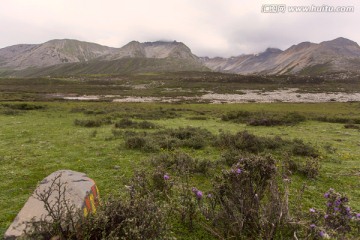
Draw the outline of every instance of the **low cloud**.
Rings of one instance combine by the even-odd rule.
[[[360,19],[360,2],[355,0],[341,1],[328,0],[325,4],[334,5],[355,5],[355,12],[351,13],[282,13],[274,14],[261,12],[261,7],[264,3],[260,1],[234,0],[198,0],[194,1],[186,0],[149,0],[105,0],[100,2],[93,0],[54,0],[50,1],[40,0],[2,0],[0,14],[0,27],[2,34],[0,41],[0,47],[23,43],[41,43],[56,38],[70,38],[97,43],[113,47],[120,47],[132,40],[145,41],[154,41],[163,39],[181,41],[188,45],[194,53],[200,56],[234,56],[242,54],[260,52],[269,47],[275,47],[283,49],[304,41],[320,42],[342,36],[360,42],[360,33],[357,26]],[[313,0],[298,1],[292,0],[285,3],[299,5],[324,4]],[[283,1],[272,0],[271,3],[283,3]]]

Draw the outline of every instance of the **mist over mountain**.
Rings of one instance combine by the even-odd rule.
[[[345,38],[338,38],[333,40],[319,43],[303,42],[293,46],[283,51],[276,48],[269,48],[259,54],[250,54],[227,58],[215,57],[217,58],[198,57],[192,53],[191,49],[181,42],[171,41],[143,42],[133,41],[120,48],[113,48],[92,43],[66,39],[49,41],[42,44],[21,44],[7,47],[0,49],[0,76],[33,76],[56,75],[91,74],[114,74],[136,72],[144,72],[195,71],[214,71],[244,74],[318,74],[339,71],[360,72],[360,48],[357,43]]]

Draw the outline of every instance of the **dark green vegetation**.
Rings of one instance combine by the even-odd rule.
[[[93,61],[77,63],[60,64],[41,68],[30,68],[23,70],[16,71],[14,70],[4,71],[0,72],[0,77],[9,76],[24,77],[53,76],[63,76],[65,72],[67,76],[86,74],[124,74],[148,72],[163,72],[186,71],[208,71],[210,70],[197,61],[194,60],[170,58],[159,59],[151,58],[124,58],[122,59],[107,61]]]
[[[141,234],[150,237],[171,235],[181,239],[206,239],[229,238],[239,231],[245,240],[249,235],[261,238],[290,239],[296,230],[299,239],[305,236],[318,237],[321,231],[338,236],[356,237],[355,222],[343,219],[347,205],[351,207],[351,213],[360,212],[359,172],[360,146],[360,132],[356,127],[360,118],[360,103],[287,104],[283,103],[210,105],[206,104],[141,104],[94,102],[45,102],[0,102],[0,175],[5,176],[0,183],[0,229],[2,234],[35,188],[37,182],[56,170],[69,169],[86,173],[97,182],[104,205],[97,215],[89,220],[94,229],[83,228],[82,235],[103,233],[110,234],[133,234],[134,238]],[[324,212],[333,213],[325,204],[327,200],[322,196],[331,188],[348,196],[349,202],[342,200],[339,214],[324,223]],[[289,119],[284,124],[250,125],[251,119],[265,116],[277,119]],[[103,229],[106,224],[104,216],[125,227],[117,229]],[[335,202],[341,196],[332,191],[328,198]],[[133,196],[125,185],[134,187],[136,191]],[[340,221],[344,227],[339,231],[334,230]],[[319,216],[310,214],[309,208],[314,208]],[[128,219],[136,219],[138,230]],[[258,201],[252,200],[257,193]],[[289,196],[288,214],[286,209]],[[311,229],[310,224],[317,224]]]
[[[360,91],[360,81],[358,76],[346,75],[345,80],[343,74],[332,74],[317,76],[296,76],[292,75],[286,76],[244,76],[233,74],[228,74],[209,72],[179,72],[177,73],[159,73],[108,75],[82,75],[63,77],[31,78],[0,78],[0,99],[11,101],[34,100],[47,101],[65,96],[90,95],[95,95],[100,96],[100,99],[105,101],[125,96],[152,97],[191,97],[204,95],[209,92],[218,93],[230,93],[241,94],[241,90],[246,90],[251,89],[255,90],[270,91],[285,88],[298,88],[299,94],[306,92],[340,92],[351,93]],[[105,95],[116,95],[116,97],[107,96]],[[184,99],[183,101],[192,101]]]

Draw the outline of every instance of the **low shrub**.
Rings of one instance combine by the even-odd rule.
[[[251,126],[271,126],[288,125],[292,125],[297,124],[306,120],[305,116],[302,115],[296,112],[291,112],[283,114],[279,113],[260,112],[237,111],[239,112],[230,112],[222,116],[222,121],[232,121],[238,123],[245,123]]]
[[[267,149],[275,149],[279,148],[285,144],[286,142],[281,139],[280,137],[272,138],[259,137],[246,131],[242,131],[235,134],[227,133],[221,133],[214,142],[214,145],[223,149],[235,149],[253,153],[258,153],[263,151]]]
[[[123,118],[125,119],[122,119],[119,121],[115,123],[115,127],[118,128],[133,128],[136,124],[137,123],[127,118]]]
[[[208,118],[204,116],[192,116],[194,117],[189,117],[186,119],[191,120],[208,120]]]
[[[130,128],[148,129],[152,129],[157,128],[157,125],[151,122],[147,121],[143,121],[139,122],[133,121],[131,119],[125,118],[115,123],[115,128],[123,128],[121,129]]]
[[[345,123],[344,128],[349,129],[360,129],[360,125],[350,124],[346,124]]]
[[[147,121],[142,121],[137,124],[138,128],[143,129],[153,129],[157,128],[157,125],[151,122]]]
[[[181,115],[174,109],[164,109],[160,108],[155,110],[149,110],[145,109],[141,112],[143,113],[138,113],[127,115],[126,117],[139,119],[146,120],[151,120],[168,119],[172,119],[181,117]]]
[[[281,231],[286,222],[287,211],[288,207],[283,193],[281,192],[277,182],[277,172],[274,158],[268,156],[266,157],[252,156],[240,159],[239,162],[232,166],[230,170],[223,170],[222,174],[215,179],[213,190],[203,200],[202,207],[206,216],[211,222],[211,226],[209,226],[214,234],[221,239],[273,239],[275,235]]]
[[[313,119],[318,121],[325,122],[335,123],[352,124],[360,124],[360,118],[341,117],[334,116],[328,117],[330,116],[317,116],[319,117],[314,117]]]
[[[202,159],[203,160],[193,158],[188,154],[184,152],[180,151],[174,151],[172,152],[162,153],[152,157],[150,161],[153,166],[159,166],[170,171],[183,174],[188,173],[196,173],[207,174],[208,172],[214,164],[210,160]]]
[[[76,119],[75,118],[74,123],[76,126],[89,127],[89,128],[92,127],[100,127],[102,125],[102,121],[98,120],[84,120]]]
[[[210,132],[204,129],[198,128],[187,127],[187,128],[170,129],[149,133],[135,133],[131,137],[143,138],[143,145],[135,145],[131,143],[135,139],[129,139],[129,136],[125,136],[126,147],[133,149],[140,149],[145,150],[156,151],[161,149],[172,150],[179,147],[183,147],[195,149],[201,149],[208,145],[211,140],[213,136]],[[130,140],[130,144],[126,143]]]
[[[223,152],[221,155],[220,161],[225,165],[230,167],[231,166],[238,162],[241,157],[243,156],[243,152],[235,149],[230,149],[228,150]]]
[[[315,179],[320,173],[321,164],[320,163],[319,158],[312,158],[310,157],[306,158],[305,162],[301,161],[300,160],[296,161],[287,156],[284,160],[284,165],[287,170],[292,174],[298,173],[311,179]]]
[[[295,139],[293,142],[291,147],[291,151],[294,155],[311,157],[315,158],[319,156],[319,153],[315,148],[308,144],[305,144],[302,140],[298,139]]]
[[[31,110],[35,110],[44,109],[47,107],[43,105],[32,104],[24,103],[15,103],[13,104],[2,104],[2,106],[8,108],[8,109],[19,110],[25,110],[23,111]]]
[[[241,123],[245,123],[253,114],[253,113],[246,111],[239,111],[235,112],[229,112],[223,115],[222,115],[221,119],[224,121],[231,121]]]
[[[88,128],[95,127],[99,127],[103,125],[110,124],[112,123],[111,118],[107,117],[106,118],[92,119],[75,119],[74,121],[74,125],[84,127],[90,127]]]
[[[320,168],[321,166],[318,158],[307,158],[305,164],[298,170],[302,173],[309,178],[315,179],[319,174],[320,172]]]
[[[21,112],[19,110],[9,109],[1,109],[0,112],[0,114],[11,116],[19,115]]]
[[[125,140],[125,144],[126,148],[131,149],[143,149],[146,144],[147,139],[145,137],[137,136],[133,136],[131,137],[130,137]]]
[[[338,193],[333,189],[330,189],[323,195],[326,200],[326,209],[327,210],[323,211],[319,209],[311,208],[309,211],[308,215],[310,219],[307,230],[307,239],[356,239],[347,235],[351,232],[354,234],[359,236],[360,224],[360,213],[353,212],[349,205],[349,200],[344,194]]]

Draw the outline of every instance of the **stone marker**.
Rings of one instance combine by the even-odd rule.
[[[37,193],[43,193],[47,191],[51,188],[51,184],[61,183],[62,189],[65,193],[64,198],[68,203],[68,206],[74,206],[76,210],[81,209],[85,217],[90,213],[95,213],[99,199],[99,195],[97,187],[94,181],[82,173],[69,170],[60,170],[51,174],[43,180],[40,183],[32,195],[25,204],[5,233],[4,239],[15,239],[23,234],[26,229],[26,223],[30,222],[34,220],[37,221],[43,219],[52,220],[48,217],[48,213],[46,210],[43,202],[37,199]],[[54,205],[59,191],[55,190],[50,195],[49,202]],[[55,189],[53,184],[52,189]]]

